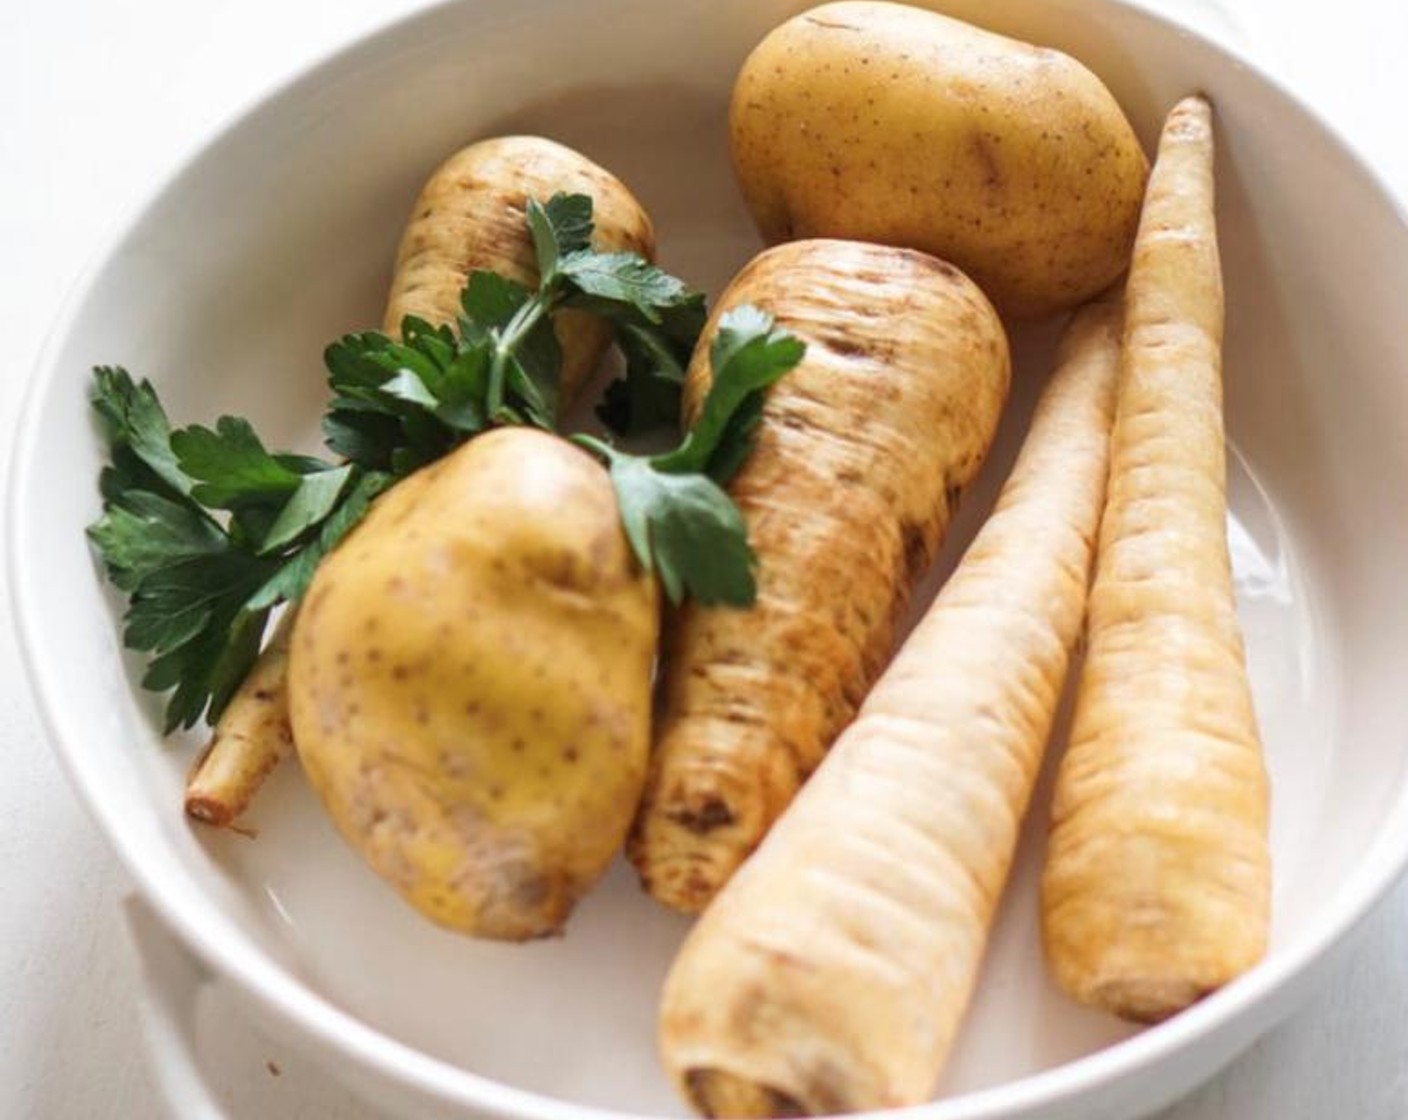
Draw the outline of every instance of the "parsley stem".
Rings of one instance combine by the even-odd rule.
[[[568,437],[569,441],[595,454],[608,466],[618,457],[618,452],[609,444],[592,435],[585,433],[574,433]]]
[[[550,290],[540,291],[521,305],[504,327],[493,332],[494,348],[488,376],[487,395],[487,413],[492,421],[511,421],[504,408],[507,364],[528,335],[551,310],[555,293]]]

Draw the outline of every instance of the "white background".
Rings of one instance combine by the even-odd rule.
[[[314,56],[424,0],[0,0],[0,447],[7,461],[15,414],[48,322],[79,270],[120,219],[216,124]],[[6,600],[0,599],[0,1116],[67,1120],[92,1117],[155,1117],[163,1113],[145,1059],[134,1002],[137,970],[120,917],[122,875],[49,757],[24,686]],[[1403,1120],[1408,1117],[1408,889],[1405,884],[1359,934],[1354,955],[1303,1010],[1214,1082],[1159,1120]],[[1399,0],[1224,0],[1250,52],[1286,80],[1365,152],[1406,199],[1408,195],[1408,7]],[[235,1118],[354,1118],[368,1116],[334,1087],[258,1037],[231,1026],[228,1043],[206,1061]],[[1159,6],[1206,20],[1207,7],[1196,0],[1159,0]],[[270,1075],[267,1058],[277,1058],[282,1076]]]

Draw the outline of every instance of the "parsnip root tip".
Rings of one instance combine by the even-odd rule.
[[[1214,989],[1187,980],[1169,979],[1160,980],[1133,978],[1119,978],[1098,986],[1087,992],[1086,1001],[1130,1022],[1146,1025],[1153,1025],[1164,1021],[1208,995]]]
[[[719,1069],[695,1068],[684,1073],[685,1091],[691,1105],[704,1117],[737,1120],[767,1120],[771,1118],[796,1118],[811,1115],[797,1099],[781,1091]]]
[[[202,823],[218,827],[225,827],[232,823],[234,816],[229,810],[228,806],[216,800],[204,797],[188,795],[185,801],[185,810],[188,816]]]

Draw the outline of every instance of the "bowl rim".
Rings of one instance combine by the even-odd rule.
[[[15,423],[5,509],[7,587],[24,669],[50,747],[86,809],[144,898],[214,977],[230,981],[265,1012],[329,1053],[392,1083],[428,1096],[441,1104],[529,1120],[639,1120],[647,1114],[579,1103],[512,1086],[427,1054],[363,1021],[274,961],[227,915],[201,904],[199,894],[149,868],[129,829],[102,794],[102,776],[82,761],[81,739],[71,726],[62,666],[50,651],[31,590],[34,580],[20,529],[33,518],[34,476],[41,461],[37,423],[56,392],[59,356],[96,284],[128,235],[200,162],[252,118],[312,87],[358,52],[372,51],[383,38],[430,26],[474,0],[432,0],[378,20],[323,47],[288,75],[236,103],[122,212],[66,294],[38,354]],[[998,1120],[1012,1112],[1075,1103],[1086,1093],[1152,1070],[1252,1014],[1349,936],[1408,868],[1408,791],[1406,786],[1389,809],[1364,861],[1373,864],[1348,880],[1334,912],[1297,943],[1269,957],[1247,974],[1169,1021],[1072,1061],[1010,1082],[897,1110],[859,1114],[872,1120],[890,1116],[927,1120]],[[1105,0],[1168,33],[1191,39],[1226,63],[1244,70],[1317,128],[1347,166],[1366,181],[1408,227],[1404,201],[1379,170],[1311,104],[1298,97],[1279,77],[1225,43],[1135,0]]]

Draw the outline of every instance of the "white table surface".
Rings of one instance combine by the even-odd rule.
[[[48,322],[77,273],[117,221],[215,124],[315,55],[424,0],[2,0],[0,9],[0,447],[7,457],[17,407]],[[164,1112],[147,1065],[135,1008],[136,966],[120,916],[123,875],[61,776],[41,735],[21,674],[7,600],[0,599],[0,1118],[158,1117]],[[1408,1112],[1408,892],[1405,883],[1360,932],[1353,956],[1302,1011],[1209,1085],[1158,1120],[1404,1120]],[[1408,198],[1408,134],[1401,117],[1408,100],[1408,7],[1399,0],[1225,0],[1256,53],[1355,142]],[[369,1115],[334,1085],[232,1018],[205,1064],[236,1118],[360,1119]],[[1157,0],[1162,6],[1203,14],[1202,0]]]

